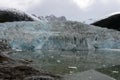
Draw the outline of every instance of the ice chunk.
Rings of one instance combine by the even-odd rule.
[[[71,66],[67,67],[70,69],[77,69],[77,67]]]

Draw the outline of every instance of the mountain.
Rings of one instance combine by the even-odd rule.
[[[5,23],[0,23],[0,39],[5,40],[12,49],[17,50],[35,50],[39,49],[44,50],[87,50],[106,49],[120,49],[120,32],[112,29],[118,29],[119,25],[119,15],[114,15],[105,19],[100,21],[102,25],[103,24],[112,24],[106,27],[105,29],[105,26],[102,26],[103,28],[92,26],[93,25],[97,25],[97,22],[91,25],[87,25],[80,22],[71,21],[65,20],[67,19],[63,16],[61,17],[57,17],[53,15],[51,15],[49,16],[36,18],[36,16],[32,16],[24,12],[18,11],[20,10],[10,9],[1,9],[0,12],[0,22],[7,22]],[[14,21],[20,21],[18,22],[12,22]],[[113,23],[116,23],[114,26]],[[111,29],[106,29],[109,28]]]
[[[53,15],[48,15],[50,16],[38,16],[39,19],[44,21],[51,22],[62,22],[67,21],[66,17],[65,16],[57,17]]]
[[[14,9],[10,9],[6,8],[7,9],[0,9],[0,21],[1,23],[6,22],[20,21],[35,21],[38,20],[36,21],[40,20],[38,18],[31,15],[27,13]]]
[[[118,14],[114,14],[108,17],[101,20],[95,22],[90,25],[93,25],[103,27],[105,27],[109,29],[114,29],[120,31],[120,13],[116,13]]]

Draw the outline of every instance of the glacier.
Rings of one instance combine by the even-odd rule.
[[[97,27],[95,26],[85,24],[78,22],[73,21],[57,22],[51,22],[37,21],[33,21],[25,22],[27,21],[23,21],[21,22],[12,22],[0,23],[0,39],[5,39],[7,40],[9,45],[15,50],[20,50],[24,51],[29,50],[89,50],[106,49],[120,49],[120,35],[119,37],[120,32],[110,29]]]

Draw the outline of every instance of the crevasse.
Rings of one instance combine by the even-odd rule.
[[[39,49],[44,50],[87,50],[104,49],[120,49],[120,35],[119,37],[120,32],[113,30],[109,30],[109,29],[92,26],[88,25],[78,22],[67,21],[63,22],[50,22],[37,21],[33,22],[14,22],[0,23],[0,38],[2,39],[6,39],[10,45],[14,50],[35,50]]]

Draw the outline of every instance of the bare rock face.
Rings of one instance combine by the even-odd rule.
[[[100,26],[101,27],[105,27],[111,29],[119,30],[120,32],[120,14],[115,14],[117,15],[113,15],[109,17],[96,22],[95,22],[90,25]]]

